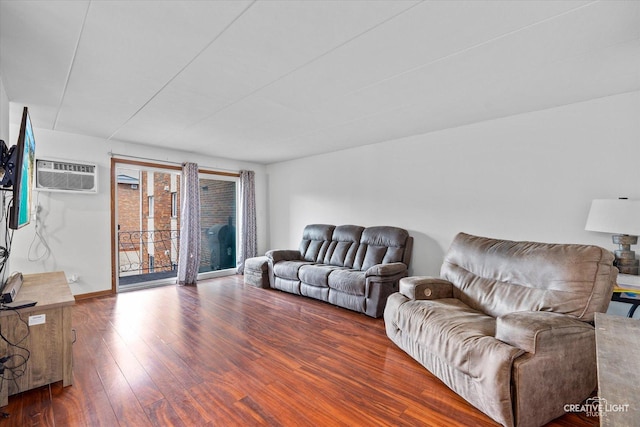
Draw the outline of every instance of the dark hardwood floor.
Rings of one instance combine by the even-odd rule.
[[[168,286],[78,302],[74,308],[73,323],[78,335],[74,348],[74,385],[66,388],[59,383],[12,396],[3,411],[10,415],[0,421],[0,426],[233,426],[270,425],[293,426],[496,426],[491,420],[460,398],[398,348],[386,337],[383,321],[306,298],[243,285],[242,275],[199,282],[197,287]],[[577,414],[568,414],[549,425],[556,426],[596,426],[600,420]]]

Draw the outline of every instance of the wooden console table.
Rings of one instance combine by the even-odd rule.
[[[600,421],[602,426],[638,426],[640,407],[638,403],[637,388],[640,381],[640,360],[638,356],[640,352],[640,320],[600,313],[596,313],[595,319],[598,378],[598,386]]]
[[[16,343],[30,352],[28,362],[20,369],[25,371],[13,381],[10,369],[6,369],[3,375],[5,379],[1,382],[0,397],[0,407],[8,404],[8,396],[62,380],[64,386],[72,385],[72,345],[74,340],[72,330],[72,307],[75,301],[63,272],[24,275],[24,282],[15,300],[29,300],[38,301],[36,306],[15,310],[0,310],[0,330],[5,338],[12,343]],[[26,352],[8,344],[4,339],[0,339],[0,358],[11,354],[24,355]],[[14,366],[20,362],[20,356],[16,356],[5,362],[5,366]],[[28,322],[33,324],[27,327]]]

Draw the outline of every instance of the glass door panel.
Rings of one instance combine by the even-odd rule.
[[[236,198],[236,179],[214,179],[203,174],[200,179],[201,225],[202,232],[201,241],[201,253],[200,272],[202,273],[236,268]]]
[[[180,173],[171,171],[149,170],[128,166],[116,169],[117,226],[118,270],[119,288],[136,287],[165,279],[166,283],[175,282],[178,254],[179,223],[178,208],[173,206],[174,199],[179,199]]]

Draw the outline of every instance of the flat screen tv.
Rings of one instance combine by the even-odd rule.
[[[17,229],[26,225],[30,222],[35,161],[35,140],[31,123],[27,107],[23,107],[23,112],[18,140],[14,150],[15,159],[13,159],[14,176],[12,189],[13,197],[11,205],[9,209],[9,217],[8,226],[12,229]]]

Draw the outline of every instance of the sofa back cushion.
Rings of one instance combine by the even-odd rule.
[[[364,271],[377,264],[397,262],[404,262],[408,265],[411,246],[410,238],[408,232],[401,228],[386,226],[377,226],[364,229],[357,252],[356,253],[353,268]]]
[[[344,267],[353,268],[355,258],[362,234],[366,228],[354,225],[341,225],[335,227],[329,246],[324,259],[324,264],[327,264]]]
[[[519,242],[486,238],[460,233],[455,238],[445,257],[440,276],[454,284],[454,296],[473,308],[495,317],[518,311],[548,311],[572,315],[585,321],[592,321],[596,312],[605,312],[608,306],[618,271],[613,265],[613,254],[597,246],[570,244],[550,244],[531,242]]]
[[[299,250],[302,257],[305,261],[322,263],[329,247],[335,226],[323,224],[311,224],[304,227],[302,239],[299,246]]]

